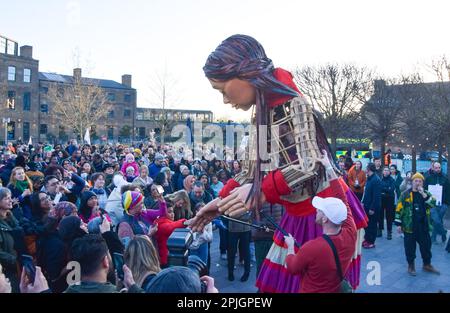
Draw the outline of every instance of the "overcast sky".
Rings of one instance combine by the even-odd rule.
[[[154,76],[165,68],[177,82],[173,108],[205,109],[213,111],[217,117],[228,116],[237,120],[247,116],[221,103],[221,95],[211,88],[203,73],[202,68],[207,57],[224,38],[237,33],[251,35],[261,42],[275,66],[291,69],[301,65],[334,62],[349,62],[374,68],[382,74],[391,75],[410,72],[419,65],[443,54],[450,54],[450,1],[429,0],[425,1],[408,0],[347,1],[241,0],[94,0],[39,0],[0,0],[0,34],[15,40],[21,45],[28,44],[34,46],[34,57],[40,61],[40,70],[71,75],[73,66],[80,65],[90,77],[120,80],[122,74],[133,74],[133,87],[138,89],[138,106],[147,107],[156,105],[150,86],[154,85]]]

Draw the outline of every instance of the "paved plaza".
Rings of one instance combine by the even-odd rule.
[[[450,253],[445,252],[445,246],[441,242],[440,237],[438,237],[438,244],[433,244],[432,251],[432,264],[441,271],[441,275],[430,274],[422,271],[422,262],[418,245],[417,250],[416,266],[417,276],[413,277],[407,274],[407,265],[404,252],[403,241],[399,234],[395,233],[392,240],[387,240],[384,233],[383,238],[377,238],[375,249],[368,250],[364,250],[362,256],[361,277],[360,286],[357,290],[358,293],[425,293],[450,292]],[[254,286],[256,281],[255,272],[256,264],[252,262],[251,274],[249,280],[244,283],[239,280],[244,270],[243,266],[237,263],[235,271],[235,281],[231,282],[227,280],[227,260],[220,260],[219,246],[219,236],[218,231],[214,231],[214,240],[211,246],[211,274],[215,279],[217,287],[221,293],[255,293],[258,289]],[[367,269],[367,265],[372,261],[379,262],[381,271],[380,285],[369,285],[367,281],[367,276],[369,276],[369,284],[373,275],[367,275],[374,269],[372,268]],[[450,228],[450,220],[446,218],[446,229]]]

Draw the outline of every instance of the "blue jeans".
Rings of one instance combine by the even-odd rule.
[[[444,204],[442,204],[431,209],[431,218],[433,225],[433,229],[431,239],[432,237],[432,241],[435,241],[438,234],[439,235],[443,236],[446,234],[446,230],[444,228],[443,223],[443,219],[446,213],[448,207]]]
[[[206,242],[202,244],[201,244],[198,249],[190,249],[189,251],[190,255],[194,255],[198,256],[206,265],[208,262],[208,243]]]

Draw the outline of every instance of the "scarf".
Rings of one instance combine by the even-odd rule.
[[[22,194],[26,189],[31,189],[29,188],[29,184],[27,180],[26,179],[23,181],[16,181],[15,186]]]

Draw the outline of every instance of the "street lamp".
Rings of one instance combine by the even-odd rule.
[[[9,145],[8,144],[8,137],[7,139],[8,131],[8,125],[10,122],[11,121],[10,118],[2,118],[3,125],[4,123],[5,125],[5,146]]]

